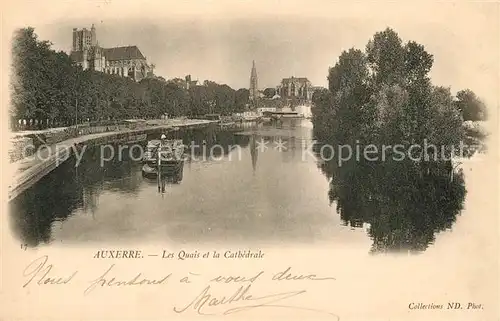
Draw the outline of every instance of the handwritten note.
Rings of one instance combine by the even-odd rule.
[[[312,282],[334,282],[335,278],[331,276],[322,276],[311,273],[300,273],[289,267],[276,271],[271,272],[262,270],[250,275],[204,275],[194,272],[188,272],[184,275],[176,275],[166,272],[160,275],[149,275],[139,271],[127,276],[120,275],[115,264],[111,264],[104,270],[96,275],[85,275],[77,270],[68,272],[59,270],[50,261],[48,256],[42,256],[29,263],[23,271],[24,282],[22,287],[42,287],[67,286],[80,278],[86,286],[82,291],[83,296],[91,295],[97,291],[103,291],[110,288],[157,287],[166,290],[174,284],[184,284],[186,290],[176,303],[172,307],[172,311],[177,314],[194,313],[200,315],[227,315],[262,308],[289,309],[305,311],[327,315],[337,320],[341,319],[335,313],[300,305],[300,298],[307,293],[308,285]],[[286,285],[293,285],[296,289],[289,291],[280,290],[274,291],[266,287],[266,292],[259,290],[259,282],[272,282],[277,286],[271,289],[281,289]],[[196,288],[202,290],[192,291]]]

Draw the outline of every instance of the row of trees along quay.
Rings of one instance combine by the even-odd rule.
[[[52,50],[50,41],[39,40],[33,28],[23,28],[14,32],[12,54],[13,59],[11,88],[12,98],[10,113],[12,126],[15,130],[19,120],[37,120],[38,128],[66,126],[85,121],[120,120],[134,118],[157,119],[166,114],[173,117],[182,116],[193,117],[213,113],[224,115],[244,111],[249,101],[249,89],[234,90],[227,85],[205,80],[202,86],[193,86],[188,89],[183,79],[175,78],[168,81],[161,77],[146,78],[138,82],[125,77],[86,70],[74,64],[66,52]]]
[[[405,43],[394,30],[389,28],[377,33],[369,40],[364,51],[353,48],[342,52],[335,66],[329,69],[328,77],[329,87],[313,94],[313,120],[315,137],[320,141],[330,144],[350,144],[354,147],[357,140],[361,144],[389,145],[400,144],[407,145],[418,144],[423,147],[424,139],[438,147],[445,146],[458,146],[465,134],[462,124],[465,120],[478,121],[486,120],[486,109],[484,103],[469,89],[461,90],[453,97],[449,88],[433,85],[429,77],[434,60],[432,55],[425,50],[424,46],[413,41]]]

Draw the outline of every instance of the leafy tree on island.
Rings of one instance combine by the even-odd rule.
[[[343,222],[355,227],[361,227],[365,223],[369,224],[368,233],[373,241],[372,252],[400,251],[421,251],[434,241],[436,232],[449,228],[462,208],[466,191],[462,172],[455,171],[451,160],[455,155],[453,150],[464,138],[463,119],[484,119],[484,106],[471,91],[461,91],[454,100],[449,88],[434,86],[429,77],[434,58],[422,45],[412,41],[404,43],[393,29],[387,29],[375,34],[363,51],[353,48],[342,52],[336,64],[328,70],[329,90],[316,91],[313,96],[313,115],[314,135],[320,143],[314,147],[320,158],[332,156],[321,152],[325,143],[335,147],[346,144],[351,147],[352,154],[339,163],[340,149],[334,149],[334,158],[324,159],[317,163],[330,182],[329,197],[331,202],[336,202],[336,208]],[[400,146],[404,153],[401,159],[394,151],[393,146]],[[375,147],[376,155],[363,153],[369,147]],[[411,146],[421,147],[410,157]],[[360,149],[360,154],[353,154]],[[436,146],[435,150],[428,145]]]

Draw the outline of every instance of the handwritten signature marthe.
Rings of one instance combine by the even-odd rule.
[[[256,291],[254,285],[265,272],[261,271],[253,277],[231,276],[220,275],[209,280],[209,284],[203,290],[187,303],[180,306],[174,306],[173,311],[180,314],[190,310],[200,315],[211,315],[218,314],[227,315],[259,308],[283,308],[308,311],[325,314],[337,320],[341,319],[334,313],[285,303],[284,301],[293,297],[298,297],[304,294],[306,290],[270,293],[261,296],[251,292]],[[27,287],[31,285],[46,286],[57,285],[61,286],[69,284],[79,272],[77,271],[61,276],[49,262],[48,256],[43,256],[31,262],[23,271],[23,275],[27,280],[22,287]],[[172,278],[172,274],[167,274],[153,279],[145,277],[141,271],[128,279],[119,278],[115,276],[114,263],[96,278],[89,282],[89,285],[82,294],[87,295],[98,288],[130,286],[159,286],[164,285]],[[293,268],[289,267],[283,271],[274,274],[271,279],[274,282],[292,282],[303,285],[302,281],[321,281],[336,280],[332,277],[320,277],[314,274],[303,275],[290,272]],[[213,295],[213,284],[241,284],[236,290],[232,289],[229,295]]]
[[[212,315],[216,314],[206,312],[207,309],[222,306],[226,306],[238,304],[243,304],[232,308],[228,308],[221,313],[227,315],[258,308],[283,308],[315,312],[329,315],[340,321],[339,316],[331,312],[293,305],[287,305],[281,302],[287,299],[306,293],[306,290],[302,290],[276,293],[260,296],[250,294],[252,284],[239,287],[236,292],[232,293],[230,296],[216,297],[210,293],[211,289],[210,284],[206,287],[189,303],[182,307],[173,307],[175,313],[182,313],[189,309],[195,310],[199,315]]]

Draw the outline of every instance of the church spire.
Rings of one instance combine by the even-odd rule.
[[[252,101],[257,99],[258,97],[258,80],[256,68],[254,59],[252,62],[252,67],[250,79],[249,95],[249,99]]]

